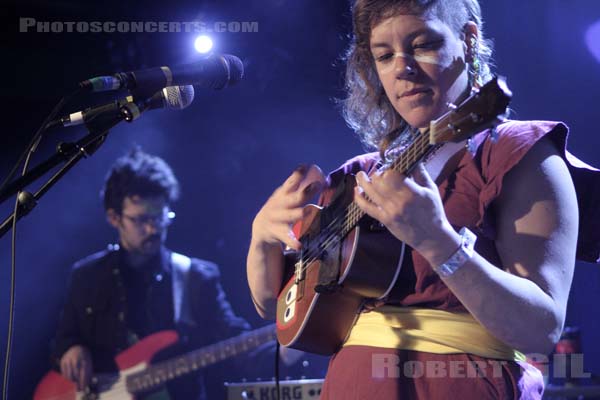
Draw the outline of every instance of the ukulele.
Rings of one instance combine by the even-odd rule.
[[[286,253],[286,260],[293,260],[286,268],[293,269],[293,275],[282,288],[277,300],[276,320],[277,336],[281,345],[319,354],[330,355],[337,351],[344,342],[363,307],[370,302],[384,299],[394,286],[399,274],[405,247],[379,223],[364,213],[353,201],[355,182],[354,176],[346,175],[330,204],[325,207],[310,204],[304,208],[304,216],[292,227],[303,248],[290,256]],[[450,111],[431,122],[428,130],[417,135],[414,140],[387,166],[408,175],[415,166],[433,152],[440,144],[448,142],[461,142],[486,129],[493,128],[502,122],[512,95],[502,77],[496,77],[471,95],[458,106],[452,106]]]

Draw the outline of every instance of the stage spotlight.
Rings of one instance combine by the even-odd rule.
[[[593,24],[589,27],[585,35],[585,40],[589,50],[600,64],[600,19]]]
[[[207,53],[212,49],[213,45],[211,38],[205,35],[202,35],[197,37],[194,43],[194,46],[196,50],[200,53]]]

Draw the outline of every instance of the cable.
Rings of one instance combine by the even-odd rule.
[[[9,376],[10,356],[12,341],[14,310],[14,300],[16,264],[16,224],[17,220],[16,216],[18,211],[19,201],[18,193],[15,202],[12,225],[11,256],[11,270],[10,287],[9,310],[7,334],[7,339],[5,361],[5,365],[3,377],[3,381],[2,400],[8,400],[8,382]]]
[[[7,338],[2,390],[2,400],[8,400],[8,385],[13,331],[16,278],[16,247],[17,217],[20,203],[19,198],[21,192],[19,191],[16,196],[12,224],[11,249],[11,273],[10,284],[9,307],[7,330]],[[61,98],[61,99],[45,119],[20,157],[0,186],[0,193],[4,188],[10,182],[18,169],[20,164],[25,160],[21,176],[25,175],[32,156],[40,142],[48,124],[62,108],[63,106],[82,91],[81,87],[71,93]]]
[[[276,340],[275,362],[275,373],[276,395],[276,400],[280,400],[281,391],[280,390],[280,373],[279,369],[280,349],[280,344],[278,340]]]

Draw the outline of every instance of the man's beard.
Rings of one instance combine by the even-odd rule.
[[[160,234],[156,234],[158,235],[153,235],[143,240],[143,241],[140,247],[140,253],[145,254],[154,254],[160,250],[162,243],[162,239]]]

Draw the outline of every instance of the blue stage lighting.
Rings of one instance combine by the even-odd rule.
[[[598,20],[588,28],[585,36],[585,40],[589,50],[600,64],[600,20]]]
[[[194,46],[196,50],[200,53],[207,53],[212,49],[213,45],[212,39],[209,36],[203,35],[197,37],[194,43]]]

